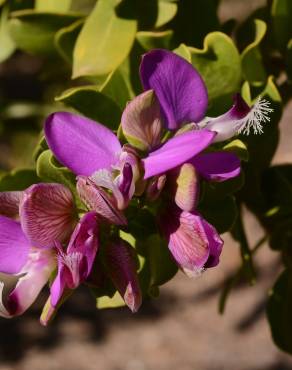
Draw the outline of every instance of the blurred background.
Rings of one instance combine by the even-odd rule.
[[[226,233],[224,237],[225,245],[219,268],[210,269],[198,279],[189,279],[180,273],[169,283],[162,287],[160,298],[144,302],[138,314],[131,314],[127,308],[97,311],[92,298],[87,291],[80,289],[65,303],[54,322],[46,329],[38,324],[39,314],[47,296],[45,291],[31,310],[20,318],[9,320],[0,319],[0,370],[98,370],[283,370],[292,369],[292,359],[277,349],[272,341],[265,315],[265,306],[270,288],[277,273],[281,268],[278,255],[267,248],[262,248],[257,255],[258,273],[256,286],[251,287],[239,281],[228,300],[224,316],[218,313],[218,298],[221,287],[240,265],[238,245]],[[15,167],[32,165],[31,152],[38,141],[42,118],[57,106],[48,104],[58,92],[58,81],[51,82],[50,77],[44,73],[46,60],[16,51],[13,57],[0,65],[0,170],[7,170]],[[274,164],[292,161],[292,103],[286,105],[280,125],[280,145],[273,161]],[[230,18],[243,19],[261,4],[265,5],[265,0],[222,0],[219,9],[219,17],[222,22]],[[253,245],[264,233],[255,219],[246,211],[245,223]],[[64,75],[60,67],[61,84],[64,90]]]

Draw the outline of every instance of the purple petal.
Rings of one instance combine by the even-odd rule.
[[[80,277],[79,281],[83,282],[89,275],[91,271],[99,245],[99,235],[98,220],[96,212],[87,212],[81,219],[75,229],[71,237],[67,250],[67,255],[70,255],[78,253],[84,256],[86,264],[84,271],[82,264],[80,264],[78,273]]]
[[[115,200],[112,195],[108,194],[102,187],[98,186],[89,178],[82,176],[78,176],[77,185],[77,190],[80,198],[89,209],[96,212],[108,222],[119,225],[123,225],[127,224],[127,220],[123,214],[118,208]]]
[[[214,266],[218,263],[223,243],[220,237],[214,228],[209,224],[197,213],[193,212],[193,213],[184,211],[182,212],[173,207],[167,209],[167,211],[161,215],[160,222],[160,226],[163,234],[168,241],[168,246],[176,262],[185,273],[190,276],[195,276],[202,272],[205,267],[210,267]]]
[[[148,200],[153,201],[157,200],[161,193],[165,185],[167,179],[166,175],[160,175],[162,176],[155,177],[150,180],[146,190],[146,195]]]
[[[58,260],[58,270],[57,275],[52,284],[50,288],[50,302],[54,309],[55,308],[56,308],[60,302],[65,290],[66,285],[67,281],[67,276],[69,273],[67,268],[63,263]]]
[[[75,224],[76,211],[72,194],[64,185],[58,184],[39,183],[30,187],[24,191],[20,207],[20,217],[23,230],[33,246],[40,247],[53,247],[55,241],[65,242],[69,237]]]
[[[100,169],[105,168],[109,168],[117,162],[118,157],[121,147],[117,137],[106,127],[87,118],[66,112],[58,112],[49,116],[45,124],[45,137],[50,148],[58,160],[76,174],[88,176]]]
[[[0,214],[9,217],[13,218],[17,218],[19,214],[19,205],[22,194],[22,192],[20,191],[9,191],[7,192],[0,192]]]
[[[216,133],[206,130],[197,130],[183,133],[168,140],[162,147],[155,151],[150,153],[149,156],[142,160],[145,172],[144,179],[161,174],[186,162],[210,145],[215,137]]]
[[[133,248],[123,240],[120,239],[106,246],[105,253],[107,270],[115,286],[127,305],[133,312],[137,312],[142,302],[142,295],[138,278],[134,252]]]
[[[160,109],[160,105],[152,89],[139,95],[135,98],[126,106],[121,119],[121,123],[124,134],[130,144],[141,150],[149,150],[159,145],[160,143],[163,124]]]
[[[19,315],[26,311],[33,303],[48,280],[55,267],[55,257],[52,250],[43,250],[32,248],[31,247],[28,259],[26,264],[19,273],[20,277],[15,287],[9,295],[7,300],[4,304],[2,295],[0,293],[0,315],[6,317],[10,317]]]
[[[221,182],[235,177],[239,175],[241,170],[240,165],[240,160],[235,154],[228,152],[221,151],[221,152],[200,153],[189,161],[194,165],[196,169],[202,177],[209,181],[214,181]]]
[[[214,267],[218,265],[224,242],[223,241],[214,227],[205,220],[205,219],[201,218],[202,226],[203,224],[204,231],[207,237],[209,245],[209,256],[204,266],[204,268],[209,268]]]
[[[3,216],[0,216],[0,272],[10,274],[15,274],[19,272],[27,262],[30,244],[23,232],[20,223],[18,222]]]
[[[208,103],[207,89],[200,75],[191,64],[179,56],[169,51],[161,49],[155,49],[144,55],[140,66],[140,75],[143,86],[145,90],[153,89],[157,96],[161,106],[167,129],[176,129],[184,123],[197,122],[201,120],[205,115]]]

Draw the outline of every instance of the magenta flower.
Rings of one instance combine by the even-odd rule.
[[[122,224],[126,223],[123,215],[120,211],[126,207],[134,192],[134,185],[138,175],[138,164],[134,153],[128,152],[127,149],[122,147],[116,135],[104,126],[89,119],[78,115],[65,112],[58,112],[49,116],[45,124],[45,137],[50,148],[59,161],[77,175],[77,189],[81,198],[90,209],[95,211],[111,223]],[[104,188],[112,191],[113,195],[110,195],[102,189]]]
[[[81,219],[75,229],[71,237],[67,248],[64,249],[59,241],[55,242],[56,247],[58,272],[56,277],[51,286],[51,304],[54,308],[58,306],[63,295],[68,290],[73,290],[86,280],[91,272],[99,244],[98,235],[98,223],[97,214],[94,212],[87,212]]]
[[[18,281],[4,302],[3,297],[3,283],[0,284],[1,291],[0,298],[0,316],[9,317],[22,314],[34,301],[43,287],[47,282],[56,265],[55,253],[53,249],[55,239],[63,243],[72,231],[75,223],[75,209],[71,192],[61,184],[37,184],[20,193],[8,192],[1,194],[1,204],[4,209],[6,204],[10,206],[10,216],[17,219],[20,215],[20,222],[4,216],[0,216],[0,272],[17,277]]]
[[[215,228],[206,221],[200,214],[195,211],[184,211],[173,205],[166,208],[159,218],[160,228],[162,233],[168,242],[168,247],[174,259],[182,270],[190,277],[196,276],[201,273],[204,269],[216,266],[219,262],[219,258],[223,247],[223,242]]]
[[[108,244],[105,249],[105,259],[107,272],[115,286],[127,305],[131,310],[133,312],[137,312],[142,302],[142,296],[137,271],[137,263],[133,248],[125,241],[119,238]]]
[[[163,122],[166,128],[170,130],[175,130],[187,123],[195,123],[198,128],[204,128],[217,132],[213,142],[228,140],[240,132],[248,134],[252,128],[255,133],[262,133],[262,125],[269,120],[269,113],[273,112],[269,106],[269,102],[260,98],[254,106],[250,108],[238,93],[236,96],[233,107],[227,113],[215,118],[205,117],[208,104],[207,90],[203,80],[193,66],[184,59],[172,52],[161,49],[154,49],[143,56],[142,62],[140,68],[140,75],[143,86],[145,90],[154,90],[161,107],[163,118]]]

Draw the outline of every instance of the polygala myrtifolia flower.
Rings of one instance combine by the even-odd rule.
[[[218,264],[223,242],[215,229],[197,211],[201,181],[225,181],[240,175],[240,159],[233,153],[209,147],[214,143],[227,140],[241,132],[248,134],[252,128],[255,133],[262,133],[262,124],[269,120],[268,114],[272,111],[267,101],[261,99],[250,108],[238,93],[235,97],[234,104],[228,112],[216,118],[205,117],[208,101],[207,90],[202,78],[189,62],[171,52],[157,48],[144,55],[140,67],[140,77],[145,90],[126,106],[121,118],[121,129],[128,143],[121,143],[113,132],[101,124],[79,115],[66,112],[57,112],[49,116],[45,124],[45,136],[49,147],[59,162],[76,174],[76,186],[78,195],[88,210],[79,220],[71,191],[61,184],[36,184],[22,192],[0,192],[0,272],[17,277],[16,286],[7,294],[3,294],[4,284],[0,283],[0,316],[9,317],[21,314],[33,303],[43,286],[53,277],[50,287],[50,295],[40,321],[46,325],[67,296],[89,277],[94,266],[111,281],[130,309],[135,313],[141,304],[142,295],[137,272],[135,249],[118,237],[120,227],[131,233],[131,225],[128,225],[125,211],[133,197],[140,198],[131,204],[156,209],[157,228],[167,241],[169,250],[179,267],[189,276],[196,275],[205,269]],[[107,238],[100,238],[100,225],[108,231]],[[101,256],[95,259],[101,248]]]
[[[43,287],[48,281],[54,270],[57,269],[57,275],[51,286],[51,301],[52,307],[56,307],[65,289],[74,289],[88,277],[98,248],[98,230],[97,215],[94,211],[84,215],[76,226],[77,217],[72,194],[66,187],[60,184],[46,184],[40,183],[30,187],[16,196],[15,192],[2,193],[2,201],[6,200],[8,205],[14,203],[15,214],[10,214],[11,218],[0,216],[0,272],[17,278],[16,285],[6,298],[3,294],[4,283],[0,284],[1,291],[0,298],[0,315],[7,318],[22,314],[34,301]],[[70,237],[69,247],[65,250],[62,245],[67,244]]]
[[[199,197],[200,179],[220,182],[238,176],[240,172],[240,162],[235,154],[223,151],[212,152],[202,152],[213,143],[228,140],[240,132],[249,134],[251,129],[256,133],[262,133],[262,124],[269,120],[268,114],[273,111],[266,100],[260,99],[251,109],[238,93],[234,98],[234,104],[228,112],[216,118],[205,117],[208,104],[207,90],[202,78],[190,63],[174,53],[157,48],[144,55],[140,67],[140,77],[145,91],[128,104],[123,114],[121,122],[124,135],[132,146],[148,154],[142,161],[144,169],[144,179],[151,178],[147,190],[148,200],[154,200],[163,195],[167,200],[163,202],[162,210],[157,215],[160,230],[167,240],[171,254],[182,270],[189,275],[196,275],[205,268],[214,266],[218,264],[223,243],[217,232],[196,210]],[[173,134],[172,138],[165,142],[165,138]],[[195,132],[196,136],[190,137],[190,132]]]

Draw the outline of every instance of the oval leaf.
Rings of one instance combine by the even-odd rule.
[[[73,78],[88,75],[104,75],[114,70],[126,57],[130,51],[135,37],[137,26],[137,22],[135,19],[123,18],[119,11],[117,5],[121,4],[121,0],[99,0],[94,9],[86,21],[77,40],[74,51],[73,72]]]

